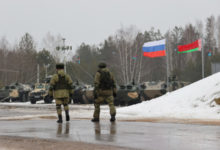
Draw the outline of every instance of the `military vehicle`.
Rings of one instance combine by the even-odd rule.
[[[9,94],[10,96],[10,91],[9,86],[6,86],[0,89],[0,102],[9,102],[10,101],[10,97]]]
[[[29,99],[28,95],[31,90],[31,87],[28,85],[23,84],[19,83],[13,83],[9,85],[4,87],[0,90],[0,100],[3,101],[9,102],[10,101],[14,102],[16,101],[21,102],[25,102],[29,101]]]
[[[139,98],[139,90],[137,85],[129,84],[127,85],[123,85],[117,86],[117,95],[114,102],[115,106],[128,106],[134,104],[139,103],[141,102]]]
[[[88,104],[90,104],[94,103],[94,94],[93,96],[94,87],[90,85],[85,85],[82,91],[82,97],[83,103]]]
[[[52,100],[54,100],[50,98],[48,94],[49,88],[49,84],[45,83],[36,83],[33,90],[31,91],[29,96],[31,104],[36,104],[36,102],[40,100],[44,100],[45,103],[52,103]]]
[[[77,81],[73,83],[74,93],[71,98],[70,100],[70,104],[72,102],[75,104],[86,104],[88,103],[87,99],[86,102],[84,98],[83,100],[83,94],[86,88],[86,87],[85,85],[80,83]]]
[[[174,91],[185,86],[190,84],[190,82],[181,81],[177,80],[177,79],[176,75],[171,75],[168,79],[168,83],[169,81],[168,85],[168,89],[167,90],[171,92],[172,91]]]
[[[139,97],[141,101],[150,100],[150,99],[158,97],[164,95],[167,91],[171,92],[178,89],[183,87],[191,83],[187,82],[181,81],[177,81],[176,78],[176,77],[172,77],[172,79],[169,78],[168,87],[167,84],[165,81],[153,81],[145,82],[139,85]]]
[[[145,82],[141,84],[140,83],[139,90],[140,96],[139,94],[140,101],[150,100],[150,99],[158,97],[165,94],[167,91],[167,86],[165,81],[148,81],[150,82]]]
[[[174,82],[170,82],[168,86],[169,89],[166,89],[171,92],[181,88],[185,86],[190,84],[190,82],[180,81],[172,81]]]

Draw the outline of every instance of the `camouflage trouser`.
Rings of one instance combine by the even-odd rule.
[[[95,118],[99,118],[100,112],[100,104],[104,102],[105,101],[108,103],[110,111],[110,115],[116,115],[116,110],[114,104],[114,100],[113,96],[100,96],[96,99],[95,100],[94,104],[95,108],[93,116]]]
[[[55,99],[56,101],[56,107],[57,113],[58,115],[62,115],[62,110],[61,105],[65,106],[64,107],[64,110],[67,111],[69,111],[69,105],[68,107],[69,99],[70,98],[58,98],[60,99]]]

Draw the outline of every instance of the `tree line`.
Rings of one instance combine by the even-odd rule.
[[[198,39],[203,39],[202,43],[203,45],[205,65],[205,76],[211,75],[211,63],[216,62],[220,62],[220,15],[216,19],[213,15],[205,19],[205,23],[198,21],[194,24],[188,24],[183,27],[181,26],[176,26],[162,35],[161,30],[152,28],[141,33],[135,26],[125,27],[121,27],[115,34],[108,37],[101,43],[98,45],[91,45],[83,43],[77,48],[75,54],[70,58],[65,59],[67,66],[67,71],[71,76],[73,80],[88,84],[92,84],[95,73],[99,62],[105,62],[113,73],[114,73],[118,84],[128,84],[134,82],[138,84],[147,81],[157,81],[161,80],[165,81],[167,76],[167,71],[169,76],[176,75],[178,80],[192,82],[202,79],[202,60],[201,52],[196,52],[181,54],[177,53],[177,46],[188,44]],[[7,85],[13,82],[17,82],[33,84],[37,81],[37,66],[39,66],[40,80],[42,83],[47,73],[49,75],[55,73],[55,64],[59,62],[63,62],[65,57],[70,55],[71,51],[65,53],[55,50],[57,46],[62,44],[62,37],[59,35],[55,36],[49,33],[46,36],[42,41],[44,49],[40,50],[36,50],[36,43],[33,38],[29,33],[25,33],[25,35],[21,37],[19,43],[12,46],[7,41],[6,37],[1,37],[0,42],[0,85]],[[163,39],[166,39],[166,57],[150,58],[142,56],[142,45],[146,42]]]

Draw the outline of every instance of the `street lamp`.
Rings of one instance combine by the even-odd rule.
[[[58,52],[60,50],[64,52],[64,61],[63,59],[65,72],[66,74],[66,60],[65,51],[72,50],[72,46],[66,46],[65,44],[65,40],[67,39],[63,38],[62,41],[63,39],[63,45],[61,46],[57,46],[56,49]]]

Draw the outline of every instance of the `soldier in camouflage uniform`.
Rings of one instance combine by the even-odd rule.
[[[57,121],[58,123],[62,123],[62,110],[61,105],[65,106],[64,107],[66,117],[66,121],[68,121],[70,120],[69,113],[69,106],[68,106],[70,94],[71,95],[73,94],[72,81],[69,75],[67,75],[64,71],[64,64],[57,64],[56,66],[57,72],[58,73],[54,74],[50,81],[50,83],[49,96],[53,97],[56,101],[56,108],[58,116],[58,120]]]
[[[114,104],[114,97],[116,97],[116,84],[113,75],[106,66],[106,64],[104,63],[100,63],[99,65],[99,69],[96,74],[95,77],[94,85],[95,85],[94,93],[94,97],[95,99],[94,104],[95,108],[93,118],[91,121],[94,122],[99,122],[100,110],[100,104],[104,102],[105,100],[108,104],[110,109],[110,113],[111,117],[110,121],[113,122],[115,121],[116,110]]]

